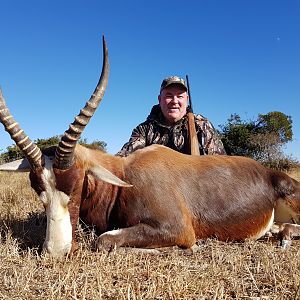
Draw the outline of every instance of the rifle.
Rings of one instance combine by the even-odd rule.
[[[189,137],[190,143],[191,155],[200,155],[199,146],[195,125],[195,120],[193,112],[192,103],[189,84],[188,75],[186,75],[187,90],[189,98],[189,102],[190,110],[187,114],[188,119],[188,123]]]

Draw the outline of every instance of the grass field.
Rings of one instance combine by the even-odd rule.
[[[78,228],[79,249],[75,256],[61,260],[53,260],[39,251],[44,238],[46,224],[42,205],[30,187],[27,173],[0,173],[0,299],[300,299],[300,241],[294,241],[289,250],[284,251],[278,246],[278,242],[268,239],[255,242],[235,243],[224,243],[213,240],[199,242],[200,251],[192,255],[178,248],[164,249],[161,255],[134,253],[121,249],[111,253],[93,251],[93,233]],[[300,171],[296,170],[289,175],[300,180]]]

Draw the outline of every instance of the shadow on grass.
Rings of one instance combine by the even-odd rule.
[[[28,218],[23,220],[14,220],[8,219],[4,220],[0,220],[0,227],[1,239],[5,240],[10,233],[11,233],[12,238],[17,240],[20,248],[23,250],[30,248],[38,248],[40,251],[42,248],[42,246],[45,239],[46,231],[46,227],[47,221],[45,213],[39,213],[35,212],[30,214]]]
[[[25,219],[0,219],[0,242],[4,243],[7,239],[11,238],[16,240],[20,249],[20,250],[37,249],[39,253],[42,251],[42,247],[46,237],[46,233],[47,219],[45,212],[33,212]],[[80,221],[76,231],[76,240],[80,243],[82,243],[89,248],[93,248],[93,243],[96,237],[95,230],[93,226],[84,223]]]

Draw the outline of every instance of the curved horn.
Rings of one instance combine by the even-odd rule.
[[[103,64],[102,69],[101,76],[93,94],[87,102],[85,106],[75,118],[74,122],[70,125],[68,130],[63,135],[59,144],[56,150],[54,163],[54,167],[61,169],[67,169],[71,167],[73,163],[74,155],[74,150],[77,142],[80,138],[81,134],[96,110],[104,95],[105,90],[108,82],[109,66],[108,55],[108,51],[104,37],[103,38]]]
[[[0,121],[4,126],[5,130],[9,133],[11,138],[25,155],[29,162],[32,169],[34,170],[42,166],[42,152],[30,139],[20,127],[18,123],[15,121],[6,105],[3,95],[0,89]]]

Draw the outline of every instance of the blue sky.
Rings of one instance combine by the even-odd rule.
[[[300,93],[300,2],[289,0],[222,0],[166,1],[162,0],[142,1],[50,0],[26,0],[0,1],[0,34],[1,38],[0,57],[0,85],[11,112],[31,139],[46,138],[63,133],[90,96],[98,80],[102,62],[101,37],[104,33],[108,44],[111,68],[109,83],[104,99],[83,134],[90,142],[96,139],[106,141],[109,153],[115,154],[129,138],[133,127],[145,120],[156,100],[162,78],[175,74],[183,77],[189,75],[194,111],[202,114],[212,121],[216,128],[236,112],[244,119],[256,119],[258,114],[265,114],[272,111],[280,111],[292,117],[293,123],[294,141],[287,146],[286,151],[300,161],[300,111],[299,107]],[[2,127],[0,131],[0,149],[4,149],[13,143]]]

